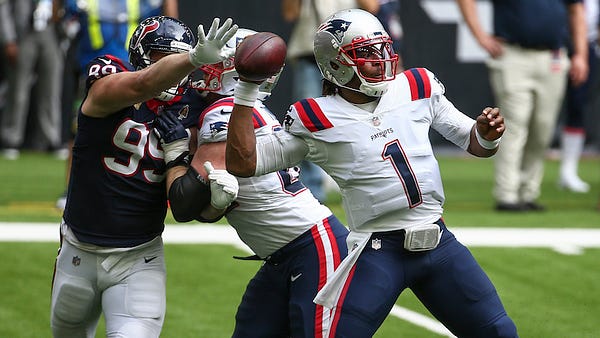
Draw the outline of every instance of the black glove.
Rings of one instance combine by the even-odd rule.
[[[189,130],[186,129],[177,117],[179,114],[174,112],[164,111],[154,120],[154,131],[160,139],[160,142],[164,151],[164,156],[167,169],[179,165],[186,165],[185,161],[189,153]]]

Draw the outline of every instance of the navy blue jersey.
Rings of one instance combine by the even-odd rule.
[[[568,14],[567,5],[583,1],[581,0],[493,0],[494,16],[494,34],[505,39],[509,43],[515,44],[527,48],[536,48],[552,50],[566,46],[568,35]]]
[[[168,102],[153,100],[127,107],[105,118],[95,118],[83,115],[80,108],[78,114],[78,126],[73,148],[73,158],[68,190],[67,203],[63,217],[80,241],[97,245],[111,247],[129,247],[139,245],[161,234],[164,228],[164,221],[167,207],[165,181],[165,165],[159,139],[153,131],[153,122],[158,111],[175,109],[180,112],[180,118],[186,127],[192,127],[205,106],[196,91],[188,90],[185,95]],[[133,66],[108,54],[92,60],[88,66],[88,74],[86,82],[86,94],[95,79],[117,72],[131,71]]]

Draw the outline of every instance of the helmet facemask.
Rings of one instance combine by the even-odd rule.
[[[203,74],[203,78],[198,81],[192,81],[192,87],[202,92],[212,92],[224,96],[233,96],[235,87],[239,79],[239,75],[234,66],[234,56],[221,62],[208,65],[204,65],[199,68]],[[273,88],[277,84],[281,71],[267,79],[260,85],[258,99],[262,101],[269,97]],[[226,48],[232,48],[234,53],[237,46],[245,37],[256,33],[256,31],[240,28],[237,32],[226,44]]]

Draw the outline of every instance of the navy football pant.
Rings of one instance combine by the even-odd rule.
[[[324,223],[327,233],[319,232],[315,226],[267,258],[265,262],[249,283],[243,296],[236,315],[236,324],[233,337],[250,338],[322,337],[323,331],[329,323],[329,311],[312,301],[333,270],[326,267],[337,267],[347,253],[346,238],[349,230],[332,215]]]
[[[374,249],[369,241],[356,264],[347,288],[347,292],[340,301],[335,313],[337,324],[330,333],[330,337],[345,338],[353,337],[360,338],[372,337],[383,322],[403,290],[409,287],[430,312],[456,336],[488,338],[499,337],[518,337],[516,327],[507,314],[492,283],[467,248],[457,241],[453,234],[439,221],[443,231],[441,241],[437,248],[423,252],[409,252],[403,248],[404,232],[400,231],[373,234],[371,239],[381,239],[380,249]]]

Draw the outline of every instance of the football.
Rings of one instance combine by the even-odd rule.
[[[243,39],[237,47],[235,52],[234,63],[236,70],[241,77],[247,80],[254,81],[263,81],[278,73],[284,65],[287,49],[285,41],[279,35],[269,32],[258,32]]]

